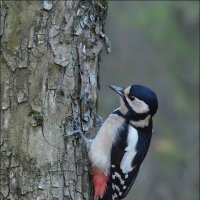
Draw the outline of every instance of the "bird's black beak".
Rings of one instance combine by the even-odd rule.
[[[114,85],[109,84],[108,86],[114,91],[117,93],[122,97],[124,96],[124,88],[119,87]]]

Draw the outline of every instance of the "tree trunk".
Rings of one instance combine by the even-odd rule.
[[[0,199],[40,200],[45,199],[49,200],[54,199],[76,200],[91,199],[92,193],[92,185],[90,179],[86,149],[81,138],[69,135],[75,130],[87,131],[96,126],[97,120],[96,104],[97,99],[99,54],[104,44],[109,45],[103,29],[107,10],[106,0],[96,1],[88,1],[1,1],[1,103],[1,166]]]

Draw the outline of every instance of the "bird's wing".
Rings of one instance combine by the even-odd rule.
[[[125,192],[123,193],[122,198],[122,199],[126,197],[132,186],[135,182],[136,179],[139,172],[140,166],[138,166],[134,168],[133,171],[131,171],[129,175],[129,179],[127,181],[128,185],[127,183],[128,186]]]
[[[104,196],[101,200],[120,200],[126,197],[126,196],[134,183],[139,171],[140,166],[139,165],[135,165],[132,170],[128,173],[123,173],[122,169],[120,167],[120,163],[118,163],[119,159],[121,161],[123,157],[126,152],[121,149],[116,143],[113,147],[111,158],[110,178],[108,184],[108,186],[106,192]]]
[[[138,138],[128,134],[133,134],[133,132],[128,132],[125,128],[124,130],[120,130],[117,141],[113,144],[111,154],[111,158],[110,171],[109,180],[106,192],[102,199],[103,200],[120,200],[125,198],[133,185],[139,172],[140,166],[145,157],[148,150],[149,145],[151,138],[151,131],[141,130],[138,131]],[[129,138],[129,142],[127,145],[127,138]],[[133,142],[137,140],[137,143]]]

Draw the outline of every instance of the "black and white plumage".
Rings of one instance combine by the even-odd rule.
[[[141,129],[135,130],[135,128],[128,124],[125,124],[121,131],[120,129],[119,135],[115,143],[112,148],[111,157],[110,180],[109,180],[107,193],[104,197],[105,200],[112,199],[117,199],[117,200],[125,198],[134,182],[136,178],[139,171],[140,166],[147,153],[151,139],[151,126]],[[133,143],[128,145],[128,137]],[[112,198],[108,197],[112,195]]]
[[[89,152],[89,156],[93,169],[93,174],[95,194],[94,200],[120,200],[126,197],[138,174],[140,166],[146,155],[150,144],[152,133],[152,117],[156,112],[158,107],[158,103],[156,95],[151,89],[141,85],[133,85],[124,89],[116,86],[110,85],[111,88],[121,96],[121,103],[120,107],[110,114],[101,127],[91,145]]]

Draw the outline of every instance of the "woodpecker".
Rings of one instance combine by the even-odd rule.
[[[125,198],[134,183],[139,171],[141,163],[142,163],[148,151],[152,135],[152,126],[153,128],[152,118],[158,110],[158,103],[156,94],[150,89],[142,85],[134,85],[124,88],[112,85],[109,85],[110,88],[120,95],[120,107],[113,111],[103,123],[94,139],[89,141],[90,142],[89,149],[89,158],[91,162],[94,186],[94,200],[120,200]]]

